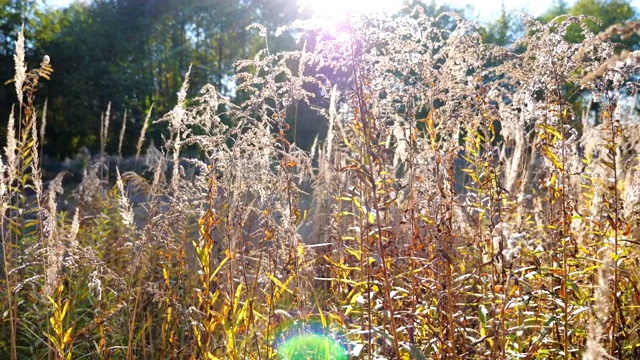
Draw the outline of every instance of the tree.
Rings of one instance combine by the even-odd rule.
[[[483,38],[483,42],[494,44],[501,46],[505,46],[513,42],[512,32],[516,29],[514,20],[511,14],[507,13],[503,1],[501,7],[501,16],[494,22],[489,24],[485,27],[481,28],[480,32]]]
[[[634,9],[631,6],[629,0],[577,0],[569,10],[569,13],[573,15],[588,15],[597,18],[601,23],[601,24],[592,28],[595,33],[601,31],[612,25],[622,23],[636,16]]]
[[[553,0],[551,5],[539,18],[540,21],[546,23],[558,16],[563,15],[568,13],[568,3],[564,0]]]
[[[48,150],[59,158],[76,151],[82,146],[97,150],[100,115],[111,102],[112,123],[119,127],[125,108],[134,126],[126,126],[130,134],[126,139],[134,139],[140,130],[147,111],[153,103],[155,113],[163,114],[172,107],[186,71],[191,66],[190,91],[195,92],[208,82],[213,84],[223,93],[233,96],[232,76],[234,72],[234,63],[242,58],[251,57],[260,49],[265,40],[254,31],[247,30],[247,26],[255,22],[261,23],[273,31],[278,27],[292,22],[297,15],[294,3],[286,0],[190,0],[180,1],[158,0],[97,0],[87,5],[75,4],[65,10],[50,10],[44,17],[36,39],[36,49],[50,55],[56,74],[47,87],[50,113],[48,118],[51,125]],[[271,51],[277,51],[293,46],[293,39],[286,36],[270,40]],[[134,140],[124,144],[124,153],[133,152]],[[151,137],[159,140],[161,129],[156,126]],[[107,151],[115,149],[115,141],[107,147]]]
[[[0,0],[0,109],[1,127],[3,130],[11,108],[16,101],[14,85],[6,82],[14,78],[14,65],[13,55],[15,51],[14,43],[21,28],[24,24],[26,38],[30,39],[35,32],[41,12],[36,7],[36,0]],[[32,43],[27,43],[27,55],[28,61],[32,59]],[[4,131],[0,131],[0,136],[4,136]],[[39,63],[40,59],[31,63]]]
[[[578,0],[570,7],[562,0],[556,0],[550,9],[542,15],[539,19],[544,22],[548,22],[559,16],[566,14],[576,16],[585,15],[593,17],[596,21],[587,21],[587,27],[594,33],[598,33],[613,25],[638,17],[628,0]],[[567,30],[567,38],[570,42],[575,43],[581,42],[584,38],[582,31],[578,25],[571,25]],[[624,42],[625,47],[630,47],[638,43],[638,38],[637,37]]]

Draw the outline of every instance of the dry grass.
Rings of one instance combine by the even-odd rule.
[[[584,19],[568,17],[550,27],[526,18],[527,34],[509,49],[483,44],[474,25],[448,13],[436,19],[416,13],[400,18],[357,17],[329,29],[310,20],[290,28],[304,38],[302,51],[272,54],[267,49],[252,60],[238,62],[238,91],[245,100],[235,105],[206,85],[196,98],[187,100],[188,72],[174,109],[156,122],[168,122],[169,133],[161,149],[150,148],[142,159],[147,171],[104,174],[104,155],[89,166],[72,196],[76,205],[73,216],[56,208],[65,174],[43,185],[39,169],[37,121],[34,99],[38,79],[51,74],[49,60],[27,73],[23,54],[16,54],[18,108],[10,118],[4,156],[0,161],[0,187],[2,235],[0,358],[253,359],[387,359],[638,358],[640,207],[637,141],[630,135],[635,127],[621,122],[615,105],[626,90],[634,92],[635,54],[617,62],[608,37],[587,35],[584,44],[567,43],[562,36],[568,25]],[[305,103],[325,108],[329,134],[308,153],[289,143],[287,117],[292,107]],[[589,121],[569,98],[579,90],[598,100],[600,112]],[[108,107],[99,134],[102,152],[110,134]],[[150,108],[139,139],[136,158],[140,157],[151,115]],[[186,158],[183,150],[196,147],[202,156]]]

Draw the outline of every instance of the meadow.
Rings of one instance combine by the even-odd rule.
[[[635,100],[630,109],[620,105],[637,94],[640,53],[618,50],[613,40],[640,34],[638,21],[617,25],[600,34],[591,34],[584,17],[562,16],[545,25],[523,14],[526,31],[508,48],[483,43],[476,25],[448,12],[434,18],[417,11],[406,16],[361,15],[330,25],[317,20],[299,21],[277,32],[293,32],[300,40],[301,50],[270,53],[266,28],[254,25],[265,37],[265,48],[254,58],[236,63],[238,103],[219,94],[213,86],[204,86],[195,97],[188,97],[189,71],[171,113],[146,119],[131,172],[106,160],[105,145],[109,140],[122,146],[126,122],[111,118],[107,108],[101,119],[101,151],[83,164],[81,180],[71,187],[67,171],[45,180],[41,164],[47,110],[36,101],[38,83],[55,74],[55,59],[44,59],[38,68],[26,68],[22,33],[16,41],[14,90],[18,93],[0,163],[0,194],[2,233],[0,280],[0,359],[561,359],[640,359],[640,167],[640,127]],[[296,108],[303,105],[316,109],[328,131],[307,150],[299,148],[290,135],[297,123]],[[144,139],[149,126],[167,127],[164,143],[152,148]],[[582,42],[569,42],[565,35],[569,30],[582,32]]]

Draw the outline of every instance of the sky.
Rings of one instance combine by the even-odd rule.
[[[461,6],[472,3],[475,10],[473,14],[477,19],[484,20],[488,20],[498,18],[503,0],[479,0],[475,1],[465,0],[436,0],[437,3],[442,4],[447,3],[452,5]],[[552,0],[506,0],[504,2],[507,10],[524,10],[536,17],[541,14],[552,5]],[[49,5],[58,7],[67,5],[74,0],[43,0]],[[636,10],[640,9],[640,0],[631,0],[630,3]],[[568,4],[572,4],[575,0],[568,0]],[[343,0],[347,2],[350,0]]]
[[[503,1],[507,10],[523,10],[530,14],[537,16],[541,15],[546,10],[551,7],[553,0],[505,0],[479,0],[475,2],[467,0],[447,0],[449,1],[436,0],[436,3],[446,3],[454,5],[463,6],[470,3],[473,4],[475,10],[474,13],[479,19],[494,19],[498,17],[500,13]],[[640,9],[640,0],[631,0],[630,3],[637,11]],[[570,6],[576,1],[574,0],[567,0],[567,4]]]

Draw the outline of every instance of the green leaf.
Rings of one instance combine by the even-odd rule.
[[[488,313],[488,311],[486,307],[482,304],[480,305],[479,306],[478,313],[478,317],[480,321],[483,326],[486,326],[486,321]]]

